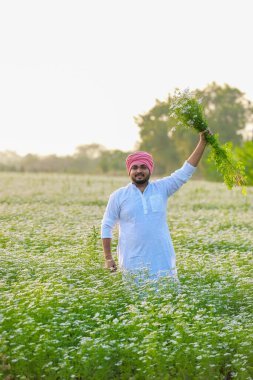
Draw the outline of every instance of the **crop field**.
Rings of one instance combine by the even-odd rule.
[[[10,380],[15,379],[67,379],[86,380],[115,379],[174,380],[253,379],[253,188],[248,188],[247,196],[243,196],[238,188],[229,192],[223,184],[210,183],[193,179],[168,201],[168,220],[176,252],[179,283],[175,283],[166,277],[156,284],[144,283],[139,286],[124,280],[121,273],[105,270],[100,238],[100,223],[110,192],[128,183],[128,177],[102,177],[74,175],[1,173],[0,211],[0,379]],[[117,244],[117,231],[115,229],[114,252]]]

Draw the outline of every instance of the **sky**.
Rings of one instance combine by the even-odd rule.
[[[109,149],[134,150],[139,139],[138,127],[134,121],[135,117],[148,111],[155,103],[156,99],[163,100],[177,88],[201,89],[214,81],[221,85],[226,83],[241,90],[253,102],[253,62],[252,47],[253,29],[251,5],[253,0],[70,0],[0,0],[0,151],[12,150],[21,155],[32,153],[43,155],[53,154],[62,155],[73,154],[78,145],[97,143]]]

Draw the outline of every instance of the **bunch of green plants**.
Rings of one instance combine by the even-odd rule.
[[[236,161],[233,157],[232,150],[232,145],[229,141],[225,144],[221,145],[217,134],[212,134],[208,129],[208,124],[205,118],[201,99],[197,99],[194,93],[187,89],[181,93],[178,89],[172,98],[169,112],[170,116],[174,118],[177,126],[184,126],[188,128],[192,128],[198,132],[207,132],[205,136],[207,143],[211,148],[209,156],[209,160],[214,162],[216,169],[223,177],[224,182],[227,186],[229,190],[236,186],[242,186],[242,192],[245,193],[246,178],[244,173],[244,169],[243,165],[240,161]]]

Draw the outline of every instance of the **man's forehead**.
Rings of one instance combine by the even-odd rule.
[[[141,167],[144,168],[148,168],[146,164],[142,163],[136,163],[132,165],[131,168],[137,168]]]

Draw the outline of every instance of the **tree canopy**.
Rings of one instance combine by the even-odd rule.
[[[139,145],[139,149],[149,151],[154,157],[156,164],[156,174],[168,172],[177,168],[192,150],[196,144],[197,140],[196,136],[189,130],[185,128],[177,128],[174,130],[173,120],[169,117],[169,108],[173,98],[172,94],[167,96],[169,97],[164,101],[156,100],[155,106],[146,113],[138,116],[135,119],[140,131],[141,141]],[[212,132],[218,134],[221,142],[224,143],[229,141],[239,147],[242,143],[242,136],[240,132],[252,119],[253,108],[252,104],[241,91],[226,84],[221,86],[213,82],[202,90],[195,90],[197,98],[202,98],[203,106],[208,125]],[[200,172],[209,165],[204,157],[200,165]],[[210,169],[205,172],[217,179],[218,179]]]

